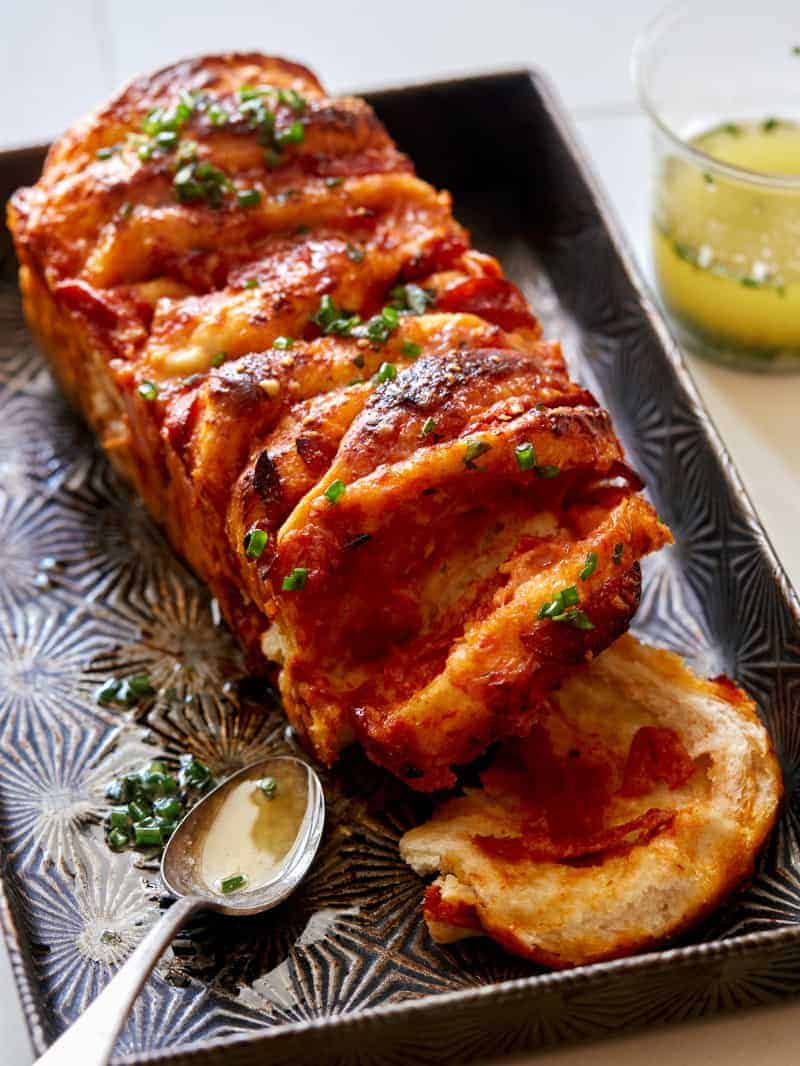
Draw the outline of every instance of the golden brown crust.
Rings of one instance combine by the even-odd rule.
[[[134,82],[54,144],[38,185],[18,191],[9,206],[27,317],[47,348],[70,399],[81,407],[119,469],[132,481],[177,548],[211,586],[231,626],[255,659],[263,650],[283,664],[280,681],[288,716],[326,762],[357,736],[375,759],[423,789],[450,783],[453,764],[470,759],[497,737],[529,730],[545,693],[562,675],[624,631],[639,600],[638,558],[669,540],[628,468],[607,416],[589,393],[569,382],[558,344],[542,342],[537,320],[494,259],[470,249],[468,235],[452,217],[449,195],[422,182],[363,100],[327,98],[315,77],[302,66],[250,52],[183,61]],[[571,585],[578,589],[587,627],[537,618],[543,604]],[[270,535],[258,559],[245,551],[253,528]],[[284,591],[283,582],[296,569],[306,576],[303,588]],[[335,504],[324,493],[339,481],[347,488]],[[597,557],[593,576],[579,580],[589,553]]]

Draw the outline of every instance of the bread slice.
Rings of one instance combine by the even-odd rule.
[[[508,950],[554,968],[575,966],[640,952],[678,934],[707,914],[752,871],[756,854],[774,822],[781,794],[781,774],[769,738],[750,699],[728,679],[699,680],[675,654],[646,646],[627,634],[567,681],[555,695],[528,739],[503,746],[481,777],[481,787],[444,802],[429,822],[408,832],[399,843],[402,856],[420,875],[440,873],[425,895],[424,915],[433,939],[445,943],[471,935],[490,935]]]

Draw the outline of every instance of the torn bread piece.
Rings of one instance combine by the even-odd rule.
[[[782,789],[780,771],[770,740],[750,699],[724,676],[707,682],[696,677],[676,654],[651,648],[627,634],[569,679],[555,695],[528,738],[503,745],[481,778],[481,787],[444,803],[429,822],[406,833],[400,843],[401,856],[421,875],[440,873],[425,895],[424,915],[433,939],[444,944],[471,935],[488,935],[514,953],[558,969],[633,954],[679,934],[717,906],[753,869],[755,856],[774,822]]]

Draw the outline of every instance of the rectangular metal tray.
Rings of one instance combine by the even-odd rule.
[[[527,294],[550,336],[562,338],[574,375],[595,390],[610,409],[630,459],[676,536],[676,545],[648,562],[637,631],[682,653],[704,674],[730,673],[757,698],[785,769],[788,800],[753,881],[679,947],[552,975],[476,940],[446,950],[431,943],[419,916],[422,885],[397,856],[396,840],[427,803],[355,756],[325,779],[331,814],[322,858],[307,886],[281,909],[256,920],[207,919],[192,930],[193,955],[168,958],[146,987],[117,1047],[120,1061],[185,1063],[372,1062],[453,1062],[763,1002],[800,990],[800,846],[795,785],[800,748],[800,609],[782,570],[545,78],[519,71],[375,94],[370,101],[423,176],[453,192],[457,216],[473,228],[477,246],[496,253]],[[10,241],[4,235],[0,276],[0,841],[3,881],[0,915],[35,1048],[40,1053],[95,995],[159,912],[157,871],[105,850],[99,821],[104,783],[126,762],[139,761],[152,741],[174,753],[190,746],[221,769],[289,744],[277,708],[264,712],[258,682],[245,682],[235,648],[216,621],[206,591],[177,562],[136,501],[117,482],[88,432],[67,409],[22,324]],[[93,691],[108,674],[142,668],[167,692],[141,721],[98,706]],[[0,156],[0,197],[36,178],[44,151],[33,149]],[[57,569],[42,569],[43,555],[57,559]]]

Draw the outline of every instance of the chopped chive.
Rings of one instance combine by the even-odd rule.
[[[245,886],[247,882],[246,876],[241,874],[235,874],[221,880],[220,885],[220,891],[224,894],[229,894],[239,890]]]
[[[287,127],[280,130],[275,131],[275,140],[279,145],[290,144],[296,144],[302,142],[305,136],[305,130],[303,125],[300,121],[296,120]]]
[[[491,445],[484,441],[469,441],[463,459],[464,465],[471,469],[475,469],[474,460],[491,450]]]
[[[132,676],[127,682],[130,694],[137,699],[155,695],[155,690],[151,684],[149,675],[145,674]]]
[[[688,245],[679,241],[673,241],[673,249],[676,255],[682,260],[696,266],[698,257],[696,252]]]
[[[120,828],[114,828],[108,835],[108,843],[112,850],[118,851],[124,849],[129,844],[130,840],[128,832]]]
[[[619,565],[621,563],[624,550],[624,543],[615,543],[612,554],[612,560],[615,565]]]
[[[579,601],[579,595],[576,586],[571,586],[563,589],[561,593],[561,601],[565,607],[570,607],[576,605]]]
[[[175,822],[180,816],[182,812],[182,806],[180,800],[173,796],[157,799],[154,804],[154,811],[157,816],[168,822]]]
[[[310,320],[316,325],[327,335],[349,336],[352,332],[361,322],[360,317],[337,306],[330,294],[326,294],[321,297],[318,309],[310,316]]]
[[[264,550],[268,541],[269,535],[267,531],[253,526],[246,534],[244,540],[245,555],[251,559],[256,559],[260,557]]]
[[[276,90],[279,101],[288,105],[291,109],[297,113],[302,113],[308,106],[307,100],[296,89],[290,88],[288,89],[280,89]]]
[[[211,360],[211,367],[217,367],[221,365],[227,358],[227,352],[223,351],[220,351],[213,356]]]
[[[579,575],[579,576],[582,581],[586,581],[593,574],[596,569],[598,561],[598,555],[594,552],[590,552],[586,558],[584,566]]]
[[[421,315],[435,302],[435,294],[413,283],[395,286],[390,293],[393,305],[399,310]]]
[[[144,380],[139,385],[137,390],[140,397],[148,401],[152,401],[156,399],[159,391],[157,384],[149,380]]]
[[[277,783],[273,777],[269,776],[264,776],[258,783],[258,787],[263,794],[269,799],[273,799],[277,792]]]
[[[106,705],[114,701],[118,694],[122,684],[120,680],[116,678],[108,678],[98,690],[95,697],[97,702],[102,705]]]
[[[207,766],[190,754],[180,756],[180,768],[178,776],[178,782],[182,788],[190,788],[204,791],[214,784],[214,778]]]
[[[260,287],[260,280],[256,277],[252,277],[247,279],[244,283],[244,288],[248,289],[252,289]]]
[[[108,816],[108,824],[111,829],[127,829],[131,824],[131,815],[128,807],[112,808]]]
[[[436,427],[436,423],[433,417],[428,417],[424,423],[421,431],[423,436],[427,436],[433,433]]]
[[[261,201],[261,193],[259,189],[255,188],[241,189],[237,193],[237,202],[240,207],[247,208],[257,206]]]
[[[780,127],[780,120],[774,117],[770,117],[761,123],[761,127],[762,131],[769,133]]]
[[[547,601],[540,607],[537,616],[541,621],[547,619],[560,623],[566,623],[583,630],[592,630],[594,626],[584,611],[575,606],[578,602],[578,593],[576,587],[572,586],[562,590],[551,600]]]
[[[102,160],[110,158],[115,152],[115,148],[111,146],[99,148],[96,152],[96,159]]]
[[[199,162],[193,159],[177,171],[173,180],[173,187],[177,200],[182,203],[192,203],[203,200],[214,209],[221,207],[225,194],[233,188],[232,183],[225,173],[207,161]]]
[[[396,329],[399,323],[398,313],[396,309],[391,306],[387,305],[380,311],[380,316],[383,321],[390,330]]]
[[[740,283],[743,287],[750,288],[758,288],[761,283],[757,279],[747,276],[743,276],[745,277],[740,278]]]
[[[284,577],[282,587],[282,591],[292,591],[299,590],[305,587],[307,581],[308,573],[307,568],[301,567],[295,567],[289,574]]]
[[[120,219],[126,220],[130,217],[134,209],[134,205],[130,202],[125,202],[120,208],[119,213]]]
[[[560,467],[553,465],[540,465],[535,468],[537,476],[547,479],[552,479],[560,474]]]
[[[567,609],[575,606],[579,601],[579,595],[576,586],[569,586],[560,591],[550,600],[544,602],[539,609],[537,616],[540,620],[544,619],[565,620],[565,613]]]
[[[703,179],[707,185],[714,185],[714,177],[711,173],[706,171],[707,172],[703,172]]]
[[[280,152],[273,148],[266,148],[263,154],[265,166],[269,169],[274,169],[281,164],[283,158]]]
[[[387,305],[382,308],[381,312],[373,316],[365,323],[361,323],[358,316],[352,316],[347,324],[346,333],[355,337],[368,340],[375,346],[383,345],[397,328],[399,324],[398,312],[395,307]]]
[[[423,314],[427,309],[429,305],[433,303],[434,298],[419,286],[409,283],[406,287],[406,298],[410,310],[417,314]]]
[[[415,359],[420,355],[422,350],[420,345],[414,342],[405,340],[402,344],[401,350],[404,357],[410,359]]]
[[[216,126],[224,125],[229,121],[230,117],[229,113],[220,105],[214,103],[209,106],[206,112],[211,123]]]
[[[153,824],[151,819],[146,821],[134,824],[134,841],[137,846],[155,846],[159,845],[163,842],[160,828],[157,824]]]
[[[96,694],[97,701],[104,705],[115,703],[128,707],[132,706],[142,698],[155,696],[155,689],[151,686],[148,675],[140,675],[125,679],[111,678],[103,684]]]
[[[154,141],[157,148],[168,151],[175,147],[179,138],[178,132],[174,130],[164,130],[155,135]]]
[[[335,504],[344,493],[346,490],[346,485],[344,481],[338,479],[333,481],[324,492],[324,495],[331,504]]]
[[[520,470],[525,471],[533,469],[536,465],[536,457],[533,445],[529,441],[516,446],[515,453],[517,464]]]
[[[376,374],[376,383],[383,383],[394,380],[397,375],[397,370],[395,364],[384,362],[380,366]]]
[[[792,47],[792,54],[796,56],[800,56],[800,45],[796,45]]]
[[[141,776],[141,789],[145,796],[151,800],[157,797],[169,794],[175,791],[175,783],[173,778],[169,775],[159,772],[149,772]]]
[[[151,811],[149,805],[145,805],[141,800],[133,799],[129,805],[129,810],[131,818],[138,822],[142,821],[151,816]]]
[[[546,601],[541,606],[537,614],[537,618],[541,620],[551,617],[562,612],[563,606],[560,594],[559,594],[551,600]]]
[[[198,145],[195,141],[181,141],[177,148],[176,155],[176,160],[179,166],[189,163],[196,162]]]
[[[333,188],[338,186],[342,184],[344,179],[341,177],[330,176],[325,178],[324,181],[325,186],[329,188]]]
[[[292,348],[294,344],[294,338],[287,336],[277,336],[272,343],[272,347],[279,350],[288,350]]]
[[[348,258],[352,261],[358,263],[362,262],[365,256],[364,250],[349,242],[346,246],[346,253]]]

